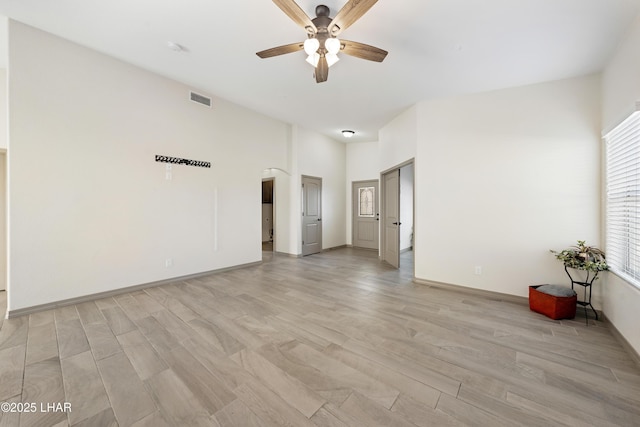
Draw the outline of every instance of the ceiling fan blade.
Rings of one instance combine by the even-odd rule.
[[[341,39],[341,52],[348,55],[367,60],[378,62],[382,62],[385,58],[387,56],[388,52],[379,48],[361,43],[345,40]]]
[[[281,55],[295,52],[303,50],[303,43],[299,42],[272,48],[261,51],[255,54],[261,58],[267,58]]]
[[[327,81],[329,68],[328,65],[326,58],[323,54],[319,60],[317,67],[316,65],[315,74],[316,82],[319,83]]]
[[[375,4],[378,0],[349,0],[342,8],[334,18],[328,27],[329,34],[335,36],[350,26],[355,22]]]
[[[308,33],[313,34],[317,33],[317,28],[310,18],[294,0],[273,0],[274,3],[288,16],[297,24],[306,29]]]

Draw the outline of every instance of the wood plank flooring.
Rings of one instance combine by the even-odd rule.
[[[530,311],[524,302],[411,283],[411,253],[402,255],[405,269],[395,270],[379,262],[374,252],[346,248],[298,259],[266,253],[263,264],[6,320],[0,330],[0,401],[15,405],[36,403],[36,412],[0,412],[0,426],[375,426],[584,426],[640,426],[640,370],[603,323],[581,318],[557,322]],[[42,410],[42,405],[70,403],[71,411]]]

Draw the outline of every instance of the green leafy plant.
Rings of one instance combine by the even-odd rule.
[[[585,241],[578,240],[576,245],[561,251],[550,250],[558,260],[562,261],[566,267],[593,272],[605,271],[609,268],[606,262],[605,253],[598,248],[586,245]]]

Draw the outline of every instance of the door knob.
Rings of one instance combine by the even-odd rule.
[[[321,221],[321,218],[318,218],[317,221]]]

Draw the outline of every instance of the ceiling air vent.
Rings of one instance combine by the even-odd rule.
[[[210,108],[211,108],[211,98],[201,95],[191,91],[190,94],[190,100],[197,103],[204,105]]]

